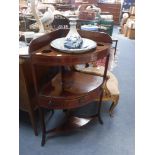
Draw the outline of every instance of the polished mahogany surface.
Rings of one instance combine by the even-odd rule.
[[[103,123],[100,115],[101,103],[103,95],[102,84],[105,82],[108,65],[109,59],[109,54],[112,41],[110,36],[104,33],[85,31],[78,31],[83,38],[91,39],[97,42],[97,47],[89,51],[82,54],[70,54],[61,52],[55,49],[50,46],[50,42],[55,39],[62,37],[65,37],[68,32],[68,29],[60,29],[50,33],[33,40],[30,44],[29,50],[32,68],[32,73],[34,81],[35,90],[38,101],[38,104],[40,112],[42,128],[42,146],[45,144],[46,134],[53,130],[47,131],[44,119],[43,108],[52,109],[62,109],[69,110],[75,108],[80,107],[92,102],[97,98],[101,98],[100,99],[97,105],[98,109],[96,114],[84,119],[87,123],[93,118],[98,117],[98,119],[101,124]],[[71,67],[77,64],[82,64],[95,61],[103,57],[107,57],[104,74],[103,77],[78,72],[72,69]],[[40,87],[38,84],[37,68],[42,66],[47,67],[59,66],[59,72]],[[57,131],[61,129],[70,129],[73,127],[80,127],[86,124],[80,125],[84,118],[79,118],[71,116],[70,117],[67,113],[68,117],[67,122],[63,126],[58,129],[55,129]]]
[[[95,61],[107,55],[109,52],[112,41],[110,36],[104,33],[93,32],[89,31],[82,31],[80,30],[78,31],[81,36],[81,37],[91,39],[97,42],[97,46],[96,49],[93,49],[87,52],[79,54],[70,54],[61,52],[55,49],[50,46],[50,42],[55,39],[62,37],[65,37],[68,32],[68,29],[60,29],[45,35],[37,39],[32,41],[30,45],[29,51],[32,55],[33,53],[32,59],[33,63],[37,63],[40,62],[45,65],[50,65],[52,61],[52,65],[70,65],[81,64]],[[35,54],[35,60],[33,59],[34,57]],[[36,45],[37,42],[37,47]],[[49,60],[49,64],[48,62]]]
[[[61,75],[59,74],[53,79],[48,82],[40,92],[39,98],[40,102],[39,101],[40,106],[47,108],[54,109],[68,109],[80,107],[87,104],[92,101],[92,99],[96,97],[100,92],[100,88],[98,88],[102,85],[103,81],[103,77],[86,74],[78,72],[74,72],[70,71],[69,72],[65,72],[62,76],[63,82],[61,80]]]

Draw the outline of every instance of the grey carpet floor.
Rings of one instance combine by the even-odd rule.
[[[120,94],[120,98],[119,103],[114,112],[114,117],[110,118],[108,114],[108,109],[110,105],[110,102],[105,102],[102,109],[102,117],[105,124],[101,125],[96,121],[92,122],[83,128],[79,130],[74,131],[69,134],[63,134],[49,137],[44,147],[40,147],[41,139],[41,132],[40,127],[38,121],[38,127],[39,135],[35,137],[27,114],[20,112],[19,137],[19,151],[20,155],[134,155],[135,149],[135,112],[135,57],[134,59],[135,53],[135,41],[127,38],[122,35],[118,34],[118,30],[116,26],[113,35],[118,38],[118,49],[116,58],[117,60],[117,66],[113,69],[113,73],[117,76],[119,82]],[[62,121],[64,117],[64,113],[60,111],[56,111],[52,119],[48,123],[48,128],[56,125]],[[94,111],[94,104],[90,104],[88,107],[89,111]],[[49,112],[47,112],[47,117],[48,119]],[[83,111],[84,115],[87,112]],[[81,112],[84,109],[80,109]]]

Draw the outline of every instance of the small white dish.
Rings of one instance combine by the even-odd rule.
[[[67,53],[72,53],[77,54],[86,52],[92,49],[96,48],[97,45],[95,41],[85,38],[81,38],[83,39],[83,43],[81,47],[82,48],[74,49],[69,49],[65,47],[64,46],[64,41],[65,37],[61,38],[59,38],[52,41],[50,44],[52,47],[60,51]]]
[[[99,27],[95,25],[82,25],[81,28],[81,30],[96,31],[98,31]]]

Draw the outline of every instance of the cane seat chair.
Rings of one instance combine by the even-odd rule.
[[[109,112],[110,116],[112,116],[114,108],[115,108],[118,103],[119,99],[120,92],[119,91],[118,81],[116,77],[112,72],[108,71],[107,72],[107,78],[106,82],[102,85],[102,87],[104,94],[102,100],[103,101],[112,101],[112,103],[110,107]],[[103,76],[104,72],[104,66],[89,66],[82,68],[81,68],[77,66],[76,65],[76,70],[84,73],[95,75]]]

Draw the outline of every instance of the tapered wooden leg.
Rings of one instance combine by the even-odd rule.
[[[49,117],[48,118],[49,121],[51,118],[54,114],[54,110],[53,109],[49,112],[51,112]],[[46,121],[47,121],[47,120],[46,119]]]
[[[30,120],[35,134],[35,136],[38,136],[38,133],[36,124],[34,115],[34,111],[30,110],[29,113]]]
[[[41,123],[42,133],[42,137],[41,146],[44,146],[46,138],[46,130],[44,117],[44,113],[42,108],[39,108],[39,112]]]
[[[98,113],[97,112],[99,122],[101,123],[99,124],[103,124],[103,122],[101,116],[101,107],[103,94],[103,90],[101,90],[100,100],[99,100]]]
[[[110,117],[113,117],[113,111],[116,106],[118,103],[118,101],[115,101],[114,103],[113,101],[110,107],[109,112]]]
[[[51,116],[51,118],[54,114],[54,110],[52,108],[51,113],[52,111]]]

